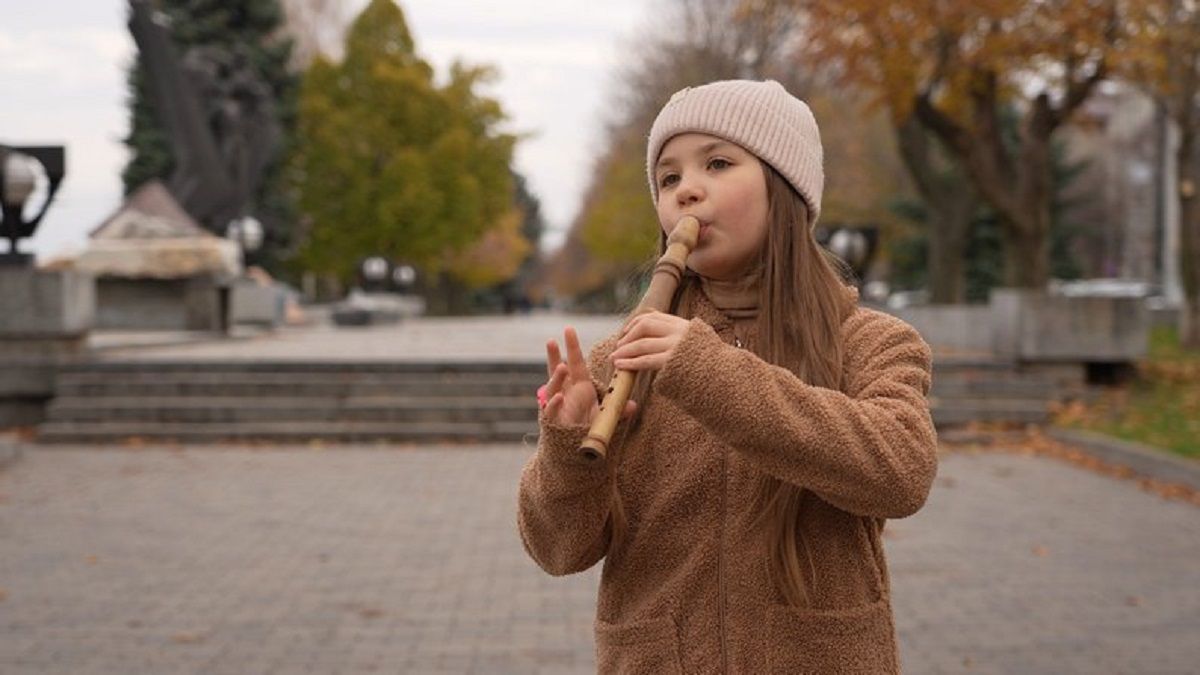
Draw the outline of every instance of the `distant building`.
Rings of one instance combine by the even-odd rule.
[[[1108,82],[1099,87],[1057,137],[1065,143],[1067,163],[1087,162],[1085,170],[1073,180],[1063,196],[1071,203],[1065,214],[1066,220],[1084,226],[1084,233],[1075,243],[1074,253],[1083,266],[1086,276],[1145,280],[1159,287],[1173,305],[1183,298],[1178,266],[1179,231],[1174,154],[1178,135],[1152,98],[1127,84]]]

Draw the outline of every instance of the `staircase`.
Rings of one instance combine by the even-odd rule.
[[[130,441],[200,443],[260,441],[286,443],[328,442],[333,443],[379,442],[446,443],[517,442],[537,432],[535,391],[546,379],[542,363],[482,362],[467,363],[327,362],[88,362],[66,367],[58,373],[55,396],[37,433],[40,443],[110,443]],[[936,426],[945,427],[976,421],[1034,424],[1048,422],[1050,402],[1086,394],[1082,365],[1020,367],[983,359],[937,359],[930,400]]]
[[[545,380],[545,365],[516,363],[177,362],[100,362],[67,367],[57,374],[56,394],[37,433],[40,443],[109,443],[134,439],[195,443],[257,441],[286,442],[372,442],[457,443],[518,441],[537,430],[535,391]]]
[[[1022,424],[1043,424],[1050,422],[1050,408],[1055,402],[1079,398],[1088,398],[1092,395],[1086,383],[1086,370],[1083,364],[1015,364],[986,359],[945,357],[935,359],[932,388],[929,397],[934,422],[939,428],[962,425],[972,422],[1002,422]]]

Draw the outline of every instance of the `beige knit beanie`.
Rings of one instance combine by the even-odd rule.
[[[788,180],[804,199],[811,211],[810,225],[815,225],[819,214],[824,180],[822,147],[816,122],[807,104],[788,93],[777,81],[726,80],[682,89],[674,94],[660,112],[650,130],[647,147],[647,171],[652,196],[657,203],[658,189],[654,176],[654,167],[665,144],[673,137],[681,133],[698,132],[720,137],[739,145],[769,164]]]

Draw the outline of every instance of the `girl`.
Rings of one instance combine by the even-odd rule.
[[[647,171],[661,229],[660,256],[670,230],[683,214],[698,217],[702,229],[670,313],[653,312],[629,318],[619,333],[593,347],[586,363],[574,330],[565,329],[566,362],[553,339],[547,343],[549,380],[543,391],[538,448],[524,468],[519,485],[518,525],[526,551],[549,574],[579,573],[604,558],[595,626],[597,664],[602,673],[899,673],[899,664],[881,533],[886,519],[910,516],[924,504],[936,472],[936,438],[926,398],[931,381],[931,351],[914,329],[892,316],[857,306],[857,291],[840,280],[834,261],[812,237],[823,188],[822,146],[809,108],[776,82],[723,81],[678,91],[660,112],[648,136]],[[605,460],[589,462],[578,451],[614,368],[642,371]]]

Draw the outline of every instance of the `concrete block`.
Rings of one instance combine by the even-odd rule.
[[[986,305],[918,305],[889,311],[914,327],[928,344],[935,348],[974,352],[988,352],[992,349],[991,308]]]
[[[271,326],[280,326],[283,322],[286,297],[283,288],[276,285],[265,286],[255,282],[238,281],[232,285],[230,291],[230,322],[235,325],[248,324]]]
[[[1143,297],[1088,297],[1055,295],[1036,290],[1004,288],[993,290],[990,299],[994,354],[1000,357],[1023,361],[1129,362],[1145,356],[1148,349],[1150,318]]]
[[[220,331],[225,324],[224,315],[227,310],[227,290],[210,277],[196,277],[177,279],[138,279],[106,277],[97,281],[98,303],[97,328],[109,330]]]
[[[31,337],[75,335],[86,334],[93,326],[96,304],[95,283],[90,275],[70,270],[50,271],[27,267],[0,266],[0,337]]]

